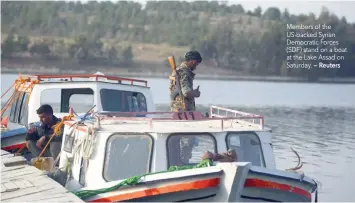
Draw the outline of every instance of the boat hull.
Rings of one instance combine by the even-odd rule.
[[[1,149],[11,152],[15,152],[19,149],[25,145],[25,140],[26,132],[27,132],[26,128],[19,128],[17,129],[9,130],[2,132],[1,133]]]
[[[257,169],[256,171],[254,167],[249,171],[246,181],[245,180],[244,187],[241,198],[245,202],[312,202],[312,194],[317,186],[314,181],[300,174],[292,172],[276,171],[272,171],[268,169]]]
[[[142,190],[137,190],[133,192],[128,192],[121,194],[112,195],[91,200],[90,202],[114,202],[118,201],[145,202],[151,201],[156,202],[165,202],[188,201],[205,201],[208,199],[213,199],[217,195],[220,178],[216,177],[216,178],[201,179],[185,182],[179,181],[175,183],[164,183],[159,186],[152,186]]]
[[[165,202],[188,201],[206,202],[210,201],[214,202],[219,201],[223,202],[238,201],[240,197],[248,170],[251,167],[249,163],[229,163],[225,164],[219,164],[216,166],[204,168],[184,170],[151,175],[147,176],[146,180],[133,186],[128,186],[112,191],[99,194],[89,198],[83,198],[87,202],[117,202],[122,201],[143,202]]]

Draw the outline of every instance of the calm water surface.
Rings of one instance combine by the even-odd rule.
[[[204,81],[197,80],[194,85],[200,85],[201,96],[196,102],[202,105],[199,110],[208,111],[208,104],[219,104],[241,110],[263,115],[267,126],[273,130],[274,134],[273,141],[276,163],[279,169],[285,169],[295,166],[297,159],[290,149],[291,146],[298,151],[304,164],[302,172],[320,182],[319,201],[355,201],[355,197],[352,193],[355,180],[355,85],[321,84],[271,83],[261,82]],[[152,90],[154,100],[159,110],[168,110],[167,104],[169,100],[168,89],[168,79],[148,79],[148,83]],[[3,93],[14,81],[15,75],[3,74],[1,78],[1,89]]]

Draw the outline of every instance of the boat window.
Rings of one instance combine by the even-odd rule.
[[[236,150],[239,162],[250,162],[255,166],[265,166],[264,161],[260,140],[256,134],[252,132],[234,132],[232,133],[228,133],[226,138],[227,146],[228,149],[232,149]]]
[[[168,159],[168,166],[175,166],[192,165],[200,163],[205,152],[209,151],[213,153],[217,153],[216,142],[214,137],[210,134],[194,134],[176,134],[170,135],[167,141]]]
[[[14,102],[11,106],[10,114],[9,119],[11,122],[15,122],[16,118],[15,117],[15,111],[17,103],[18,102]]]
[[[18,92],[17,95],[20,94],[20,95],[16,101],[12,104],[10,113],[10,117],[9,117],[11,122],[16,123],[18,123],[20,109],[21,107],[21,103],[23,99],[23,96],[24,92]]]
[[[20,113],[19,122],[22,125],[27,125],[28,119],[28,102],[27,104],[29,97],[29,93],[25,93],[23,97],[21,109]]]
[[[102,107],[103,111],[107,111],[128,112],[146,112],[147,110],[146,98],[145,97],[142,93],[127,91],[116,90],[110,89],[103,89],[100,91],[101,95],[101,99]]]
[[[52,106],[54,113],[69,113],[69,108],[73,108],[76,113],[86,113],[94,104],[94,91],[90,88],[72,88],[68,89],[58,88],[51,89],[46,89],[41,92],[41,105],[48,104]]]
[[[149,173],[150,168],[153,140],[151,136],[143,134],[137,135],[131,135],[113,134],[108,140],[106,145],[105,158],[103,172],[103,178],[107,181],[112,181],[125,179],[137,175]]]

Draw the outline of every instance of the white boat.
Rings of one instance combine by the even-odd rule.
[[[28,75],[20,76],[15,82],[13,86],[14,91],[12,96],[14,100],[9,99],[10,106],[8,107],[9,115],[3,118],[6,129],[2,129],[1,134],[1,148],[6,151],[15,152],[24,147],[25,143],[25,135],[29,124],[32,123],[38,124],[39,120],[36,110],[41,104],[48,103],[53,104],[54,110],[54,114],[60,118],[68,114],[70,107],[74,108],[77,113],[83,115],[94,105],[101,107],[99,109],[119,111],[155,111],[155,106],[152,101],[152,96],[146,81],[119,77],[106,76],[101,73],[95,74],[57,75]],[[122,95],[122,99],[127,99],[120,102],[108,100],[110,94],[117,95]],[[102,99],[93,95],[98,91],[101,91]],[[129,107],[127,102],[130,98],[132,100]],[[83,101],[86,105],[82,105]]]
[[[62,147],[59,163],[59,169],[54,178],[69,190],[88,202],[141,201],[217,201],[221,202],[248,201],[287,201],[308,202],[317,201],[317,182],[301,173],[277,169],[272,148],[272,131],[264,127],[264,118],[261,116],[215,106],[211,106],[209,117],[205,117],[199,112],[156,112],[148,85],[121,84],[124,80],[102,75],[88,75],[84,76],[71,75],[67,76],[36,76],[43,79],[48,78],[60,80],[70,77],[70,81],[44,81],[34,86],[28,105],[28,123],[38,121],[35,111],[41,104],[39,99],[45,90],[57,88],[62,92],[60,110],[54,113],[60,117],[69,115],[69,95],[73,92],[79,94],[83,91],[88,95],[88,88],[93,99],[94,111],[84,118],[78,117],[65,122]],[[226,152],[234,149],[238,158],[233,162],[211,162],[201,159],[206,152],[219,153]],[[78,78],[87,80],[78,82],[73,80]],[[132,79],[125,79],[131,83],[138,82]],[[95,80],[88,81],[88,77]],[[97,80],[102,77],[104,81]]]

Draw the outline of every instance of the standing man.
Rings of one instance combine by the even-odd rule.
[[[177,74],[180,76],[180,83],[184,101],[181,99],[179,86],[178,85],[174,78],[178,78],[173,74],[171,80],[170,87],[171,97],[171,101],[170,108],[171,106],[171,111],[175,112],[184,111],[195,111],[196,109],[195,102],[195,98],[200,97],[200,93],[199,88],[193,89],[193,82],[195,75],[193,72],[202,61],[202,58],[199,52],[195,51],[190,51],[185,54],[185,59],[183,63],[178,67],[176,69]],[[185,103],[185,109],[183,109],[183,102]]]
[[[54,132],[54,125],[60,122],[60,119],[53,115],[53,108],[49,105],[46,104],[41,106],[37,111],[41,124],[39,127],[34,127],[30,128],[26,135],[26,141],[27,147],[34,157],[38,157],[44,147],[47,143]],[[63,128],[60,135],[55,135],[50,144],[49,145],[49,154],[48,151],[48,147],[44,153],[44,156],[52,156],[55,160],[59,154],[61,150],[62,139],[63,135]]]

